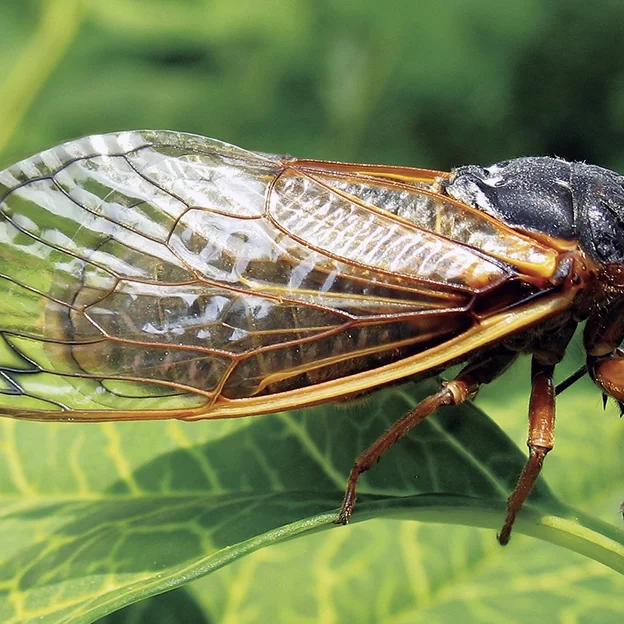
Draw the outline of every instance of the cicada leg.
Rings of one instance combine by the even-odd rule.
[[[486,354],[479,360],[464,368],[454,380],[444,382],[436,393],[426,398],[395,423],[383,434],[363,453],[357,458],[349,476],[342,506],[336,523],[347,524],[351,516],[356,498],[356,487],[360,475],[368,470],[380,459],[381,455],[419,423],[441,407],[459,405],[476,394],[480,386],[493,380],[505,371],[517,356],[516,352],[501,347]]]
[[[614,354],[600,358],[589,357],[587,363],[589,373],[591,377],[605,395],[613,397],[618,403],[621,415],[624,415],[624,352],[619,348]],[[620,507],[620,513],[624,519],[624,501]]]
[[[505,545],[509,542],[511,531],[517,515],[533,488],[542,468],[544,458],[554,445],[555,405],[555,388],[553,379],[554,365],[544,365],[533,359],[531,375],[532,381],[532,388],[529,406],[529,428],[527,444],[529,448],[529,456],[515,488],[507,501],[507,515],[502,529],[497,539],[501,545]]]
[[[588,318],[584,332],[584,344],[587,355],[587,369],[590,376],[603,393],[616,399],[622,408],[624,401],[624,353],[619,347],[624,339],[624,299],[618,296],[607,309]],[[617,266],[612,269],[608,277],[617,279],[615,285],[621,293],[624,288],[624,277]]]
[[[607,395],[613,397],[618,403],[621,415],[624,415],[624,352],[619,346],[624,339],[624,302],[619,297],[608,311],[590,318],[586,324],[584,335],[585,348],[588,354],[587,361],[587,369],[591,378],[602,391],[605,404]],[[613,273],[617,276],[620,289],[624,286],[624,276],[613,268]],[[620,512],[624,518],[624,501],[620,507]]]
[[[624,406],[624,353],[619,349],[613,354],[599,358],[593,357],[588,357],[587,362],[587,366],[590,376],[598,387],[607,395],[617,400],[621,411]]]

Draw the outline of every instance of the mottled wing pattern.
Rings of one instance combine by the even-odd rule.
[[[476,325],[494,311],[478,303],[487,292],[520,282],[513,302],[536,291],[532,277],[549,278],[556,268],[557,251],[513,232],[491,218],[431,191],[432,180],[376,168],[349,171],[345,166],[252,153],[218,141],[181,133],[144,131],[88,137],[43,152],[0,172],[0,414],[55,419],[121,417],[142,418],[206,414],[223,402],[284,393],[352,375],[434,347]]]

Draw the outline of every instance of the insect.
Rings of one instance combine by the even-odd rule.
[[[624,403],[624,359],[617,350],[624,335],[624,178],[595,166],[548,158],[519,158],[488,167],[462,166],[450,174],[414,168],[316,161],[251,152],[211,139],[176,132],[138,131],[87,137],[45,151],[0,172],[0,414],[11,417],[55,421],[87,421],[176,418],[188,420],[254,415],[316,404],[359,394],[404,378],[433,375],[461,362],[464,370],[397,422],[355,461],[338,521],[345,524],[352,514],[358,477],[413,426],[440,407],[462,403],[503,372],[521,352],[533,355],[527,463],[511,496],[499,540],[503,545],[553,443],[555,392],[552,374],[579,322],[586,321],[584,340],[589,374],[603,393]]]

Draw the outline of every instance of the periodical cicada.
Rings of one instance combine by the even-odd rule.
[[[403,417],[355,461],[338,521],[346,524],[352,512],[358,476],[414,425],[441,406],[459,404],[502,373],[520,353],[532,354],[532,391],[529,412],[529,460],[511,497],[499,542],[507,543],[514,520],[538,475],[544,458],[553,445],[555,391],[552,376],[579,322],[586,321],[584,336],[588,371],[602,392],[624,402],[624,359],[617,350],[624,335],[624,178],[606,169],[552,158],[519,158],[488,167],[462,166],[450,174],[416,168],[335,163],[250,152],[216,140],[177,132],[143,131],[86,137],[45,151],[0,172],[0,414],[17,418],[60,421],[226,418],[274,412],[355,396],[404,378],[434,375],[455,364],[466,363],[461,373]]]

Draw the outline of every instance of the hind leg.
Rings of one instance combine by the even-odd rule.
[[[480,386],[493,380],[505,371],[517,356],[516,352],[499,346],[462,370],[460,374],[452,381],[444,382],[436,393],[426,398],[395,423],[358,457],[350,473],[342,506],[336,523],[347,524],[351,516],[356,498],[356,488],[360,475],[371,468],[389,448],[421,421],[441,407],[459,405],[476,394]]]

